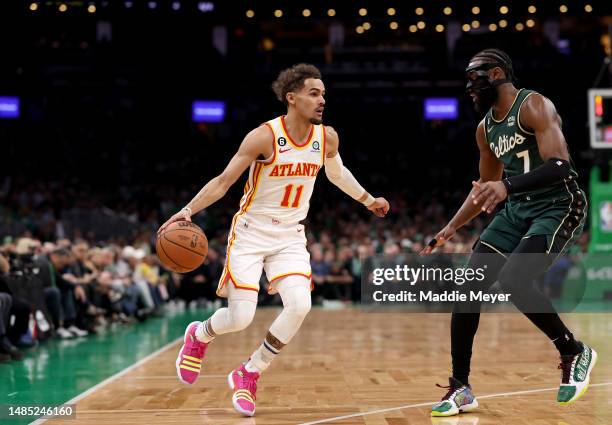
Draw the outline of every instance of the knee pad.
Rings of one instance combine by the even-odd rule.
[[[257,304],[249,301],[230,301],[229,303],[227,319],[228,321],[228,328],[232,329],[232,331],[237,331],[242,330],[249,326],[253,319],[255,314]]]
[[[284,311],[301,319],[303,319],[309,312],[311,308],[311,300],[310,281],[302,276],[289,276],[279,283],[278,289],[282,299],[284,308]]]

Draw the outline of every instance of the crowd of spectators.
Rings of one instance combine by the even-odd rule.
[[[131,323],[162,314],[171,305],[212,308],[222,305],[215,293],[218,279],[222,272],[227,234],[233,209],[229,202],[222,202],[192,218],[206,230],[209,240],[209,252],[204,265],[192,272],[183,275],[171,272],[161,266],[153,249],[157,229],[161,221],[183,202],[181,195],[160,204],[160,208],[139,210],[127,203],[123,209],[111,210],[90,196],[87,202],[73,201],[71,205],[58,202],[55,192],[41,185],[18,195],[4,194],[5,198],[19,201],[4,205],[20,205],[15,209],[4,208],[1,222],[5,229],[19,229],[21,233],[6,233],[0,249],[0,361],[22,358],[18,347],[28,347],[50,338],[82,338],[114,323]],[[314,284],[313,299],[315,304],[333,307],[360,302],[363,261],[376,256],[391,264],[403,264],[409,255],[419,253],[427,240],[444,225],[453,209],[436,200],[422,200],[409,207],[404,199],[391,194],[391,207],[388,218],[378,219],[348,198],[335,201],[333,206],[315,198],[306,225]],[[442,248],[445,253],[468,253],[489,218],[483,215],[464,228]],[[125,223],[130,232],[122,232],[120,225],[103,240],[98,237],[107,226],[96,221],[80,222],[70,215],[73,208],[82,216],[92,215]],[[279,304],[280,300],[260,291],[260,304]],[[585,249],[589,237],[585,233],[578,244],[579,249]],[[261,286],[267,287],[264,275]]]

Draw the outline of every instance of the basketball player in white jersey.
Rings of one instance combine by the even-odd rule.
[[[228,382],[233,391],[233,407],[241,413],[251,417],[255,412],[256,383],[261,374],[297,332],[311,307],[311,269],[304,228],[300,222],[306,218],[317,174],[323,166],[330,181],[379,217],[385,217],[390,205],[384,198],[375,198],[364,189],[343,164],[338,152],[339,138],[333,128],[322,125],[325,89],[318,69],[311,65],[299,64],[281,72],[273,87],[276,97],[287,106],[287,115],[273,119],[253,130],[247,135],[223,172],[208,182],[186,207],[169,219],[160,229],[177,220],[190,220],[191,216],[217,202],[249,167],[249,175],[238,213],[234,216],[228,239],[226,262],[216,293],[228,299],[228,307],[219,309],[205,322],[191,322],[185,332],[184,343],[175,362],[179,380],[192,385],[199,375],[206,350],[210,342],[220,335],[245,329],[252,321],[256,308],[261,274],[264,270],[269,282],[269,293],[280,293],[284,309],[273,323],[264,341],[244,364],[229,374]]]

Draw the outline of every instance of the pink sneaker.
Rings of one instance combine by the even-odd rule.
[[[257,385],[256,383],[260,376],[260,374],[256,372],[248,372],[243,364],[240,368],[231,372],[228,376],[228,383],[230,387],[234,392],[232,399],[233,405],[235,410],[247,416],[254,416],[255,412],[255,405]]]
[[[199,341],[195,335],[197,327],[202,322],[194,321],[187,326],[184,336],[184,343],[180,351],[176,361],[176,369],[179,380],[186,384],[192,384],[197,380],[202,366],[202,363],[208,344]]]

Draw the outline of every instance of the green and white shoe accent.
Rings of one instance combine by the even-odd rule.
[[[437,403],[432,406],[431,416],[438,417],[452,416],[460,413],[461,412],[469,412],[474,410],[478,407],[478,403],[471,391],[471,387],[469,385],[465,385],[452,377],[449,377],[449,387],[440,387],[449,389],[446,395]]]
[[[567,405],[579,399],[587,390],[589,383],[591,372],[597,360],[597,354],[595,350],[583,343],[583,351],[577,355],[561,356],[561,362],[558,367],[562,372],[562,376],[557,398],[558,403],[562,405]]]

